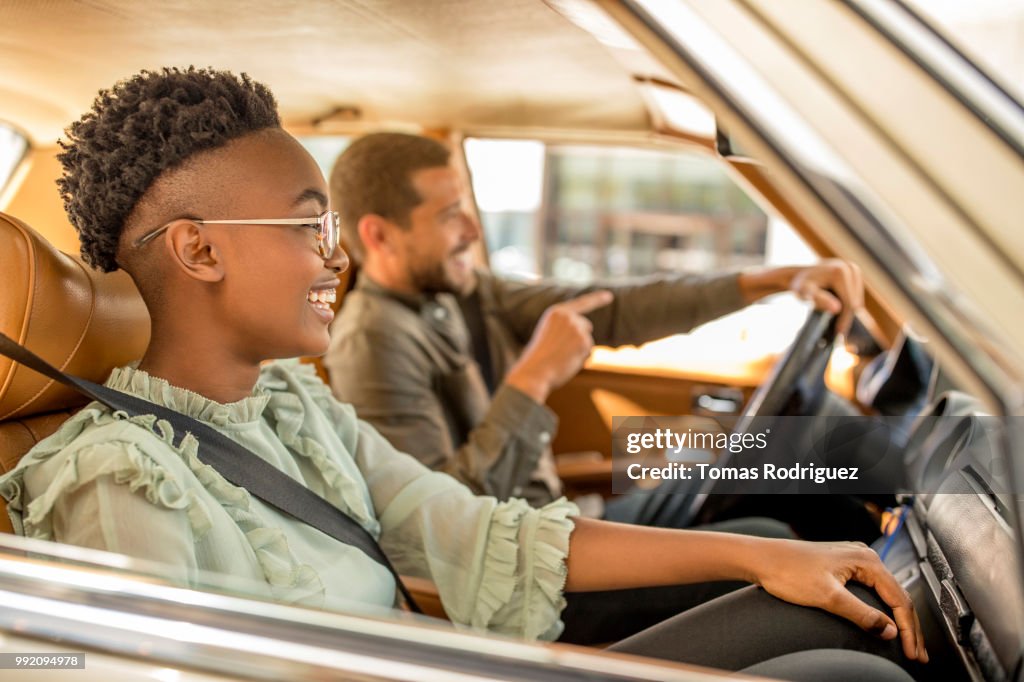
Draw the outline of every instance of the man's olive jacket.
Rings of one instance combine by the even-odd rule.
[[[324,361],[336,397],[355,406],[358,416],[374,425],[396,448],[411,454],[431,468],[453,475],[475,491],[502,499],[523,497],[536,507],[548,503],[562,492],[549,445],[558,427],[555,413],[502,381],[530,338],[543,312],[552,305],[604,287],[615,293],[613,303],[589,314],[596,344],[611,346],[638,344],[688,330],[744,306],[736,275],[662,277],[624,285],[579,287],[513,281],[479,271],[476,292],[461,305],[479,305],[491,360],[494,391],[492,396],[473,352],[471,337],[459,301],[452,295],[405,295],[385,289],[363,274],[346,298],[332,329],[332,340]]]

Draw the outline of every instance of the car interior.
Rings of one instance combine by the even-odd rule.
[[[1022,604],[1016,569],[1018,562],[1009,513],[1014,503],[987,483],[998,447],[999,433],[976,400],[956,390],[937,391],[941,385],[936,365],[925,384],[915,363],[910,376],[892,370],[906,364],[907,338],[897,347],[880,354],[858,385],[860,395],[896,394],[894,416],[907,417],[906,404],[923,404],[900,445],[906,479],[902,489],[936,491],[910,501],[910,513],[885,560],[920,604],[938,679],[948,679],[953,669],[963,680],[980,673],[984,679],[1005,679],[1019,662],[1018,610],[1007,605]],[[52,360],[67,373],[99,381],[112,369],[139,356],[148,340],[148,316],[134,286],[123,272],[99,274],[74,257],[60,252],[29,226],[10,215],[0,216],[2,270],[13,275],[11,291],[18,295],[4,297],[3,332]],[[36,443],[54,431],[84,400],[81,395],[6,359],[0,396],[0,460],[7,471]],[[823,363],[806,356],[831,345],[820,337],[830,331],[815,314],[796,343],[772,374],[777,378],[758,389],[739,422],[779,399],[772,394],[782,392],[782,405],[771,408],[775,414],[807,414],[806,405],[828,402],[808,397],[825,389],[821,374]],[[726,518],[744,513],[750,506],[708,489],[693,513],[699,518]],[[861,518],[860,528],[871,527],[873,505],[824,496],[832,513]],[[836,535],[836,527],[854,524],[833,516],[824,531],[817,524],[801,525],[798,519],[814,507],[798,498],[792,521],[807,537]],[[445,617],[436,594],[426,581],[411,579],[415,597],[430,615]],[[795,354],[797,376],[780,385]],[[14,532],[5,513],[0,519],[4,532]],[[787,503],[773,499],[782,516]],[[886,538],[874,540],[876,548],[883,548]],[[808,370],[817,375],[815,381],[806,381]]]
[[[943,367],[932,343],[884,300],[878,288],[869,288],[866,310],[840,345],[832,316],[810,313],[782,354],[736,375],[680,369],[668,363],[631,364],[627,355],[598,349],[582,372],[548,401],[562,423],[553,446],[568,493],[610,495],[615,466],[612,445],[612,415],[687,415],[740,431],[767,417],[806,417],[800,439],[834,417],[857,417],[884,429],[837,446],[835,458],[871,469],[880,450],[888,454],[876,495],[785,496],[724,495],[707,481],[686,501],[688,518],[704,523],[769,510],[807,540],[855,539],[871,544],[912,596],[920,614],[932,660],[922,680],[1011,680],[1024,675],[1024,595],[1018,522],[1020,500],[1010,480],[1010,446],[1023,436],[1012,418],[1001,418]],[[321,20],[348,27],[336,39],[355,45],[345,56],[362,75],[349,83],[352,101],[302,99],[311,90],[281,88],[288,128],[298,136],[347,138],[368,130],[410,127],[400,116],[403,104],[373,85],[394,82],[392,74],[430,54],[432,59],[464,78],[459,86],[415,84],[418,127],[462,150],[467,137],[545,138],[544,127],[551,127],[552,145],[585,142],[661,150],[695,149],[714,158],[756,201],[787,221],[820,258],[842,255],[839,246],[816,234],[812,217],[779,191],[762,164],[724,143],[729,138],[720,125],[704,137],[657,127],[657,107],[644,109],[653,91],[686,92],[677,79],[648,54],[626,69],[587,33],[546,4],[516,0],[501,13],[489,0],[470,10],[458,3],[442,3],[429,19],[398,3],[387,3],[387,12],[344,1],[336,11],[317,5]],[[83,263],[52,183],[59,171],[52,142],[53,119],[69,122],[74,115],[22,99],[17,106],[0,105],[0,116],[21,127],[32,144],[7,194],[0,186],[0,331],[68,373],[101,383],[113,368],[139,358],[149,341],[149,314],[125,272],[99,273]],[[86,402],[79,394],[0,355],[0,473],[11,470],[30,448],[48,435]],[[144,11],[98,2],[112,14],[104,18],[77,7],[59,30],[70,33],[76,11],[115,43]],[[519,38],[534,49],[517,70],[497,55],[480,23],[502,16],[509,28],[503,46]],[[542,48],[564,51],[561,62],[569,66],[560,85],[547,83],[516,111],[515,94],[547,68]],[[409,43],[382,63],[358,58],[359,46],[372,45],[370,29],[382,40],[404,35]],[[430,582],[409,578],[408,584],[427,613],[444,619],[444,610]],[[122,62],[109,58],[82,89],[123,76]],[[146,16],[147,25],[191,26],[189,18],[169,9]],[[300,59],[293,49],[285,60],[267,71],[282,84]],[[233,42],[260,39],[263,24],[249,16]],[[508,68],[508,83],[472,63],[473,58]],[[280,16],[276,18],[297,32],[312,19]],[[0,500],[0,533],[14,533]],[[464,151],[456,151],[470,187],[474,186]],[[603,112],[594,108],[593,92],[604,89]],[[478,259],[483,268],[495,257],[483,246]],[[843,352],[853,358],[842,376],[837,368]],[[204,53],[233,67],[229,53]],[[449,103],[461,95],[473,102],[460,109]],[[94,93],[68,98],[85,106]],[[79,45],[80,38],[67,34],[68,45]],[[605,81],[584,83],[597,72]],[[272,35],[271,44],[291,44]],[[316,358],[306,358],[325,376]]]

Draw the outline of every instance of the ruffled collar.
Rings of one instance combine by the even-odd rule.
[[[111,388],[129,393],[163,406],[207,424],[224,427],[248,424],[259,420],[270,398],[269,393],[258,384],[251,395],[236,402],[225,404],[219,403],[189,390],[171,385],[166,380],[153,376],[133,366],[115,368],[104,385]]]

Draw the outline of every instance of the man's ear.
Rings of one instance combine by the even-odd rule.
[[[218,282],[224,278],[224,269],[221,255],[217,247],[209,241],[206,234],[196,222],[185,219],[181,219],[171,222],[162,240],[163,246],[169,250],[174,264],[188,276],[201,281]]]
[[[392,251],[395,247],[393,233],[399,227],[390,221],[376,214],[367,214],[360,219],[357,225],[358,233],[366,255]]]

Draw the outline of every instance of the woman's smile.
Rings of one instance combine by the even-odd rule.
[[[322,320],[326,323],[332,322],[334,316],[334,312],[330,306],[337,300],[337,289],[333,286],[328,288],[313,288],[308,291],[306,299],[308,303]]]

